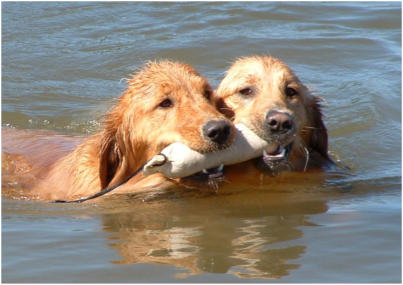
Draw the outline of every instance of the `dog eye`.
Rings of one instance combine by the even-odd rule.
[[[297,95],[298,93],[294,88],[288,87],[287,87],[285,91],[286,95],[286,96],[291,97],[293,97]]]
[[[173,106],[173,103],[171,99],[166,99],[162,101],[159,105],[159,107],[164,108],[169,108]]]
[[[204,97],[208,100],[212,99],[211,98],[212,91],[208,89],[206,89],[203,94]]]
[[[253,90],[250,88],[246,88],[242,89],[238,92],[244,96],[252,96],[253,94]]]

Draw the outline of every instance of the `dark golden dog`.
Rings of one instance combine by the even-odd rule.
[[[106,116],[103,131],[86,139],[69,154],[59,159],[47,168],[47,175],[33,188],[32,193],[40,199],[49,200],[61,199],[70,200],[95,194],[105,187],[112,186],[122,181],[166,146],[174,142],[180,142],[199,152],[210,152],[225,148],[233,142],[233,125],[220,113],[216,109],[210,98],[212,91],[207,81],[194,69],[190,65],[166,61],[154,62],[148,64],[128,81],[128,87],[115,106]],[[123,186],[118,188],[116,192],[127,192],[142,189],[167,187],[174,183],[185,181],[189,183],[191,177],[174,181],[157,174],[145,177],[140,173]],[[210,177],[207,172],[202,175],[195,175],[198,185],[209,182]],[[217,178],[217,172],[212,176]]]
[[[220,84],[215,94],[217,108],[235,123],[243,123],[261,137],[276,147],[269,152],[265,151],[262,156],[254,161],[256,167],[265,172],[275,173],[283,169],[294,170],[298,171],[329,166],[332,162],[328,155],[328,138],[327,131],[322,119],[320,104],[320,99],[312,95],[287,65],[274,57],[246,57],[236,61],[227,72],[225,77]],[[244,163],[241,169],[245,169]]]

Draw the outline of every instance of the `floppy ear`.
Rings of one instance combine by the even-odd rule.
[[[313,127],[309,141],[309,148],[316,151],[324,157],[324,158],[329,159],[328,154],[328,137],[327,130],[324,124],[322,117],[321,106],[319,102],[321,100],[315,96],[310,110],[311,116],[312,123],[311,121],[311,126]]]
[[[112,179],[114,178],[119,166],[122,162],[122,154],[120,150],[116,141],[115,134],[109,134],[105,132],[102,136],[99,156],[100,160],[99,169],[99,175],[102,189],[108,186]]]

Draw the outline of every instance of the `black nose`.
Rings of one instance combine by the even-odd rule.
[[[219,144],[223,144],[227,142],[230,135],[231,129],[230,123],[228,121],[222,120],[211,120],[204,124],[204,125],[202,129],[203,131],[203,135],[210,140],[214,142]]]
[[[272,133],[284,133],[291,130],[292,129],[294,124],[292,116],[288,113],[286,112],[282,112],[274,110],[272,110],[267,113],[266,118],[266,122],[270,129]]]

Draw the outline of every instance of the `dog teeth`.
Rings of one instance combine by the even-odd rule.
[[[282,146],[280,146],[280,153],[276,156],[280,156],[283,157],[285,155],[286,151],[286,149]]]
[[[265,149],[263,152],[264,155],[268,157],[275,158],[281,158],[285,157],[286,151],[286,150],[283,146],[279,146],[278,150],[277,152],[276,150],[277,154],[272,154],[268,153]]]
[[[220,166],[214,168],[210,168],[210,169],[213,173],[218,172],[222,172],[222,171],[224,168],[224,164],[223,164],[219,165]],[[210,174],[211,172],[210,173],[209,169],[204,169],[203,168],[202,173],[206,174]]]

